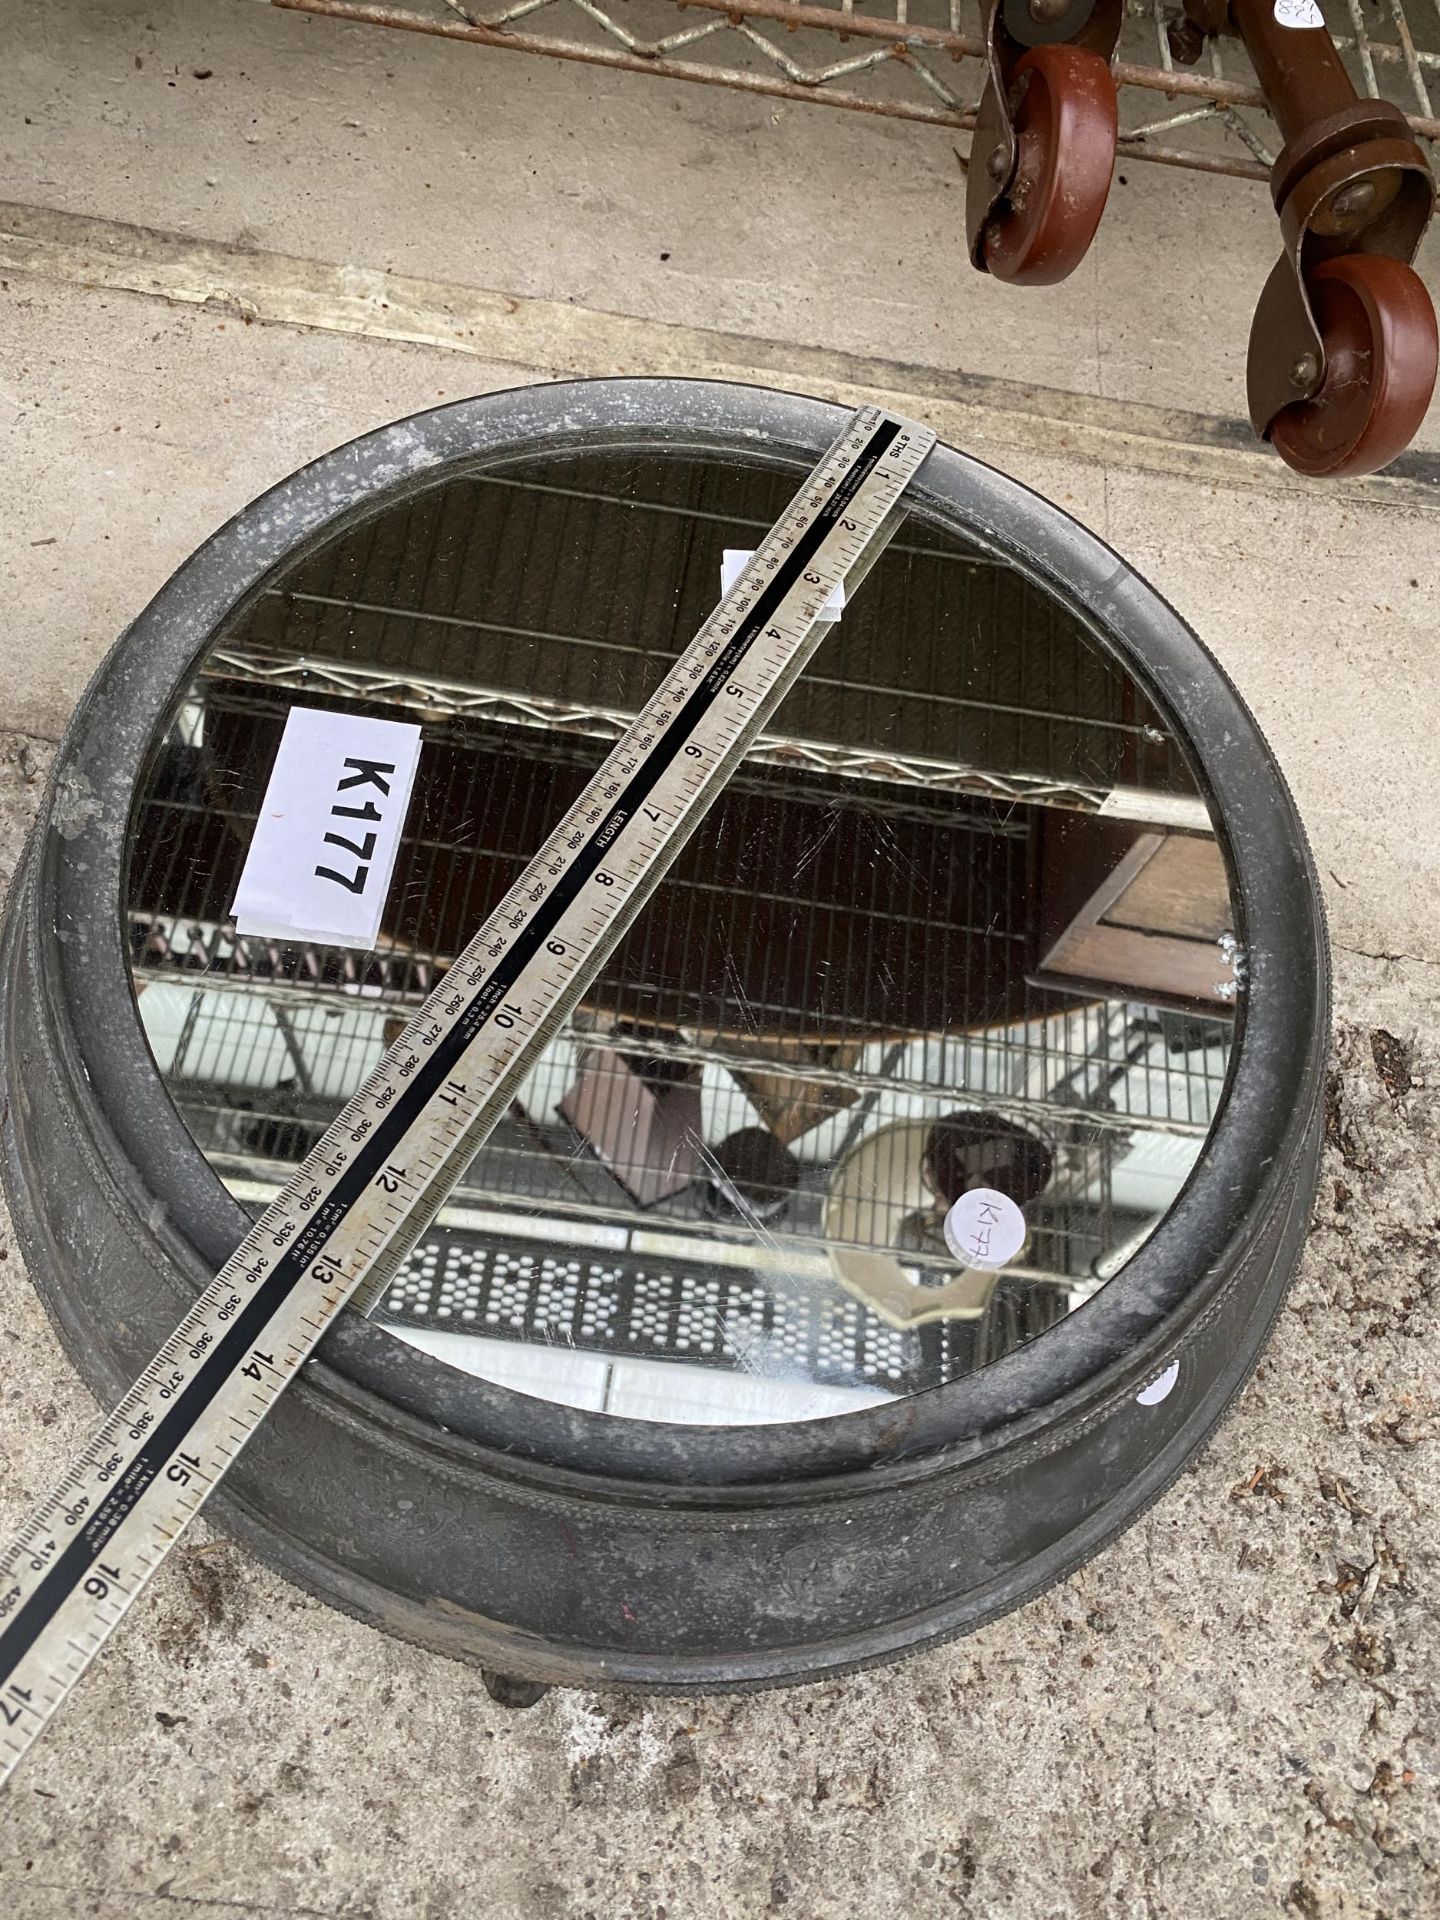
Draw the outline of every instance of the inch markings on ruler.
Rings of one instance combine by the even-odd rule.
[[[532,1061],[596,975],[826,631],[819,617],[840,581],[851,593],[892,529],[899,499],[935,443],[930,431],[869,407],[854,417],[576,804],[337,1118],[0,1560],[0,1783],[18,1763],[346,1301],[369,1310],[502,1112]]]

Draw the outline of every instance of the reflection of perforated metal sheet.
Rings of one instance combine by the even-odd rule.
[[[538,1348],[559,1358],[593,1356],[690,1363],[788,1387],[807,1383],[896,1395],[914,1391],[999,1356],[989,1347],[1040,1331],[1066,1310],[1063,1294],[1007,1282],[990,1327],[965,1319],[904,1331],[891,1326],[802,1269],[789,1273],[773,1262],[747,1268],[707,1259],[703,1242],[673,1241],[664,1255],[621,1244],[609,1252],[565,1243],[566,1221],[514,1220],[496,1214],[481,1232],[450,1223],[417,1246],[381,1301],[376,1318],[401,1330],[464,1335]],[[240,1181],[237,1188],[254,1206],[268,1189]],[[508,1378],[514,1370],[501,1364],[494,1376]]]

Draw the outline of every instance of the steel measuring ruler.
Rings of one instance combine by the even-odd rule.
[[[10,1775],[344,1304],[372,1306],[508,1104],[530,1065],[597,974],[825,633],[820,614],[842,580],[851,593],[894,527],[899,499],[935,443],[933,432],[869,407],[855,415],[555,832],[183,1319],[0,1560],[0,1783]]]

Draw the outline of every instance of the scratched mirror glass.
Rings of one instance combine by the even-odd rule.
[[[1222,1101],[1241,974],[1228,882],[1206,803],[1175,729],[1105,644],[1003,557],[913,509],[622,944],[513,1094],[508,1109],[374,1309],[376,1320],[449,1366],[554,1401],[638,1420],[738,1424],[817,1418],[922,1391],[988,1365],[1082,1307],[1143,1244],[1187,1180]],[[497,903],[718,599],[726,555],[753,549],[790,500],[798,474],[751,457],[690,449],[672,454],[598,450],[446,476],[332,531],[278,570],[210,650],[152,754],[135,812],[126,909],[135,988],[153,1056],[177,1109],[221,1180],[252,1213],[268,1204]]]

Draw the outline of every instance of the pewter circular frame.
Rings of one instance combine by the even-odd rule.
[[[912,491],[911,509],[996,549],[1067,607],[1171,715],[1214,805],[1249,968],[1227,1093],[1198,1168],[1142,1251],[1079,1312],[986,1369],[904,1401],[823,1420],[755,1428],[678,1428],[562,1408],[459,1373],[346,1313],[220,1493],[215,1516],[312,1589],[411,1638],[538,1680],[617,1680],[667,1688],[765,1684],[866,1663],[976,1625],[1091,1554],[1168,1484],[1246,1378],[1290,1276],[1313,1192],[1329,977],[1318,889],[1289,793],[1253,721],[1220,669],[1179,617],[1100,540],[1015,482],[943,446]],[[183,566],[115,645],[76,711],[11,903],[3,953],[6,1172],[25,1253],[70,1351],[97,1394],[114,1398],[246,1228],[246,1217],[202,1158],[159,1081],[137,1013],[121,934],[128,820],[147,751],[216,629],[302,541],[463,466],[507,464],[547,450],[663,444],[739,452],[806,469],[837,434],[845,410],[806,398],[708,382],[620,380],[522,388],[450,405],[377,431],[311,464],[244,510]],[[777,1554],[792,1567],[793,1618],[756,1628]],[[1181,1384],[1133,1434],[1136,1390],[1178,1356]],[[606,1611],[628,1579],[656,1605],[639,1634]],[[483,1577],[462,1536],[487,1526],[515,1564]],[[933,1568],[878,1569],[933,1531]],[[1026,1486],[1071,1506],[1042,1524],[1022,1510]],[[711,1589],[688,1613],[683,1596],[701,1542]],[[321,1489],[295,1468],[327,1460]]]

